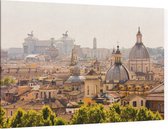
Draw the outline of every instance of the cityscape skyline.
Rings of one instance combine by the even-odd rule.
[[[164,47],[163,28],[163,9],[135,8],[125,7],[103,6],[95,6],[91,5],[89,6],[85,5],[59,4],[50,3],[46,4],[42,3],[16,2],[6,2],[2,1],[2,35],[1,48],[22,47],[22,43],[24,42],[24,38],[26,38],[28,33],[33,30],[35,36],[39,39],[45,39],[47,40],[53,37],[56,39],[60,38],[67,29],[70,37],[75,39],[75,44],[81,45],[81,47],[88,47],[92,48],[93,38],[96,37],[97,39],[97,44],[98,48],[112,48],[118,44],[122,47],[131,48],[136,41],[136,35],[138,27],[140,26],[143,37],[144,44],[148,47]]]
[[[165,73],[164,36],[163,9],[102,6],[80,5],[25,2],[9,2],[3,1],[2,7],[2,37],[1,62],[0,69],[1,73],[0,86],[1,95],[0,98],[0,112],[1,116],[0,128],[30,127],[85,124],[127,122],[142,121],[161,120],[165,120],[165,79]]]

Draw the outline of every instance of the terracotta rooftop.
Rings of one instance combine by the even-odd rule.
[[[122,99],[125,100],[129,101],[135,98],[136,97],[140,97],[144,99],[146,98],[143,96],[132,94],[133,95],[129,95]]]
[[[31,91],[32,87],[28,86],[18,86],[18,95],[17,93],[18,96],[30,91]]]
[[[92,69],[86,74],[89,75],[99,75]]]
[[[41,86],[39,90],[55,90],[59,88],[56,86]]]
[[[45,105],[48,105],[52,108],[54,109],[59,108],[63,108],[64,107],[60,102],[59,100],[55,100],[55,102],[44,103],[44,101],[19,101],[16,103],[11,104],[4,106],[2,106],[6,109],[12,108],[13,109],[21,108],[25,110],[31,110],[29,109],[38,110],[43,109],[41,108]]]
[[[164,84],[163,83],[159,85],[150,90],[149,93],[163,93],[164,91]]]

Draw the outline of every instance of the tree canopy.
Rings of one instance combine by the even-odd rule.
[[[122,122],[135,121],[139,121],[156,120],[162,120],[162,119],[161,115],[157,112],[155,113],[148,109],[144,107],[140,108],[135,108],[129,105],[125,106],[122,106],[116,103],[117,104],[113,104],[108,108],[110,109],[105,109],[104,110],[103,105],[99,104],[95,104],[90,106],[84,106],[82,107],[74,114],[71,122],[73,123],[71,124],[80,124],[97,123],[114,122]]]
[[[4,86],[2,85],[8,86],[15,83],[15,79],[14,79],[11,77],[6,77],[0,80],[0,86]]]
[[[104,106],[100,104],[83,105],[81,108],[74,113],[71,120],[69,124],[80,124],[101,123],[122,122],[133,121],[139,121],[158,120],[162,120],[162,118],[158,111],[155,113],[148,109],[144,107],[140,108],[135,108],[131,106],[127,105],[128,106],[122,106],[116,103],[117,104],[113,104],[108,108],[104,108]],[[49,106],[45,106],[39,111],[32,110],[24,111],[23,109],[19,108],[18,109],[13,116],[9,119],[5,117],[5,111],[1,106],[0,109],[0,126],[1,128],[10,127],[28,127],[45,126],[66,125],[67,123],[64,119],[57,117],[56,113],[52,111],[52,110]]]

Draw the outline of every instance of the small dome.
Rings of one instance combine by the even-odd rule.
[[[119,65],[114,64],[114,65],[110,67],[111,68],[107,71],[106,78],[105,79],[106,83],[115,83],[115,81],[120,82],[118,83],[123,83],[127,81],[128,79],[129,81],[129,73],[125,66],[121,64]]]
[[[73,66],[70,68],[70,71],[71,75],[75,76],[79,76],[80,74],[80,67],[77,65]]]
[[[150,58],[147,48],[142,44],[144,43],[136,43],[131,50],[129,54],[129,58],[130,60],[135,59],[149,59]]]
[[[76,102],[69,102],[67,105],[68,108],[78,108],[79,106],[80,105]]]
[[[82,76],[70,76],[66,82],[64,83],[80,83],[84,82],[84,77]]]

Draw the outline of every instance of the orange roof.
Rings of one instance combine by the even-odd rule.
[[[32,88],[29,86],[19,86],[18,89],[18,95],[21,95],[29,91],[31,91]]]

